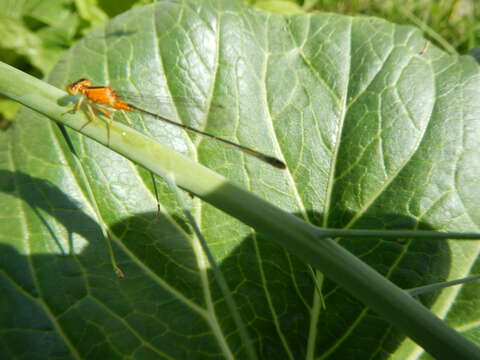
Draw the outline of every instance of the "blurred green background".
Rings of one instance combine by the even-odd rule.
[[[45,77],[66,50],[77,40],[84,36],[90,30],[106,22],[111,18],[133,7],[141,6],[153,2],[149,0],[119,0],[115,1],[103,0],[0,0],[0,60],[39,78]],[[440,1],[416,0],[395,1],[391,0],[354,0],[346,1],[324,0],[244,0],[248,3],[264,10],[285,14],[299,14],[320,11],[357,15],[378,16],[394,23],[415,25],[423,30],[426,37],[447,52],[460,54],[475,53],[480,41],[480,3],[476,0],[444,0]],[[6,128],[13,119],[19,105],[8,99],[0,98],[0,128]]]

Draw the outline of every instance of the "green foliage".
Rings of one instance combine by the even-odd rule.
[[[151,0],[31,0],[27,1],[7,0],[0,0],[1,13],[0,18],[0,61],[14,65],[15,67],[39,76],[47,74],[66,49],[90,30],[104,23],[109,19],[133,7],[148,3]],[[329,11],[355,15],[361,13],[384,18],[397,23],[423,25],[431,29],[427,34],[436,34],[430,38],[436,40],[440,37],[448,42],[462,54],[479,45],[478,29],[479,7],[474,6],[473,0],[452,0],[437,2],[404,1],[400,3],[395,1],[363,0],[336,1],[326,0],[244,0],[263,10],[284,14],[295,14],[310,11]],[[0,98],[0,112],[6,119],[11,120],[15,107],[10,107],[8,102]]]
[[[126,0],[118,1],[75,0],[30,0],[26,1],[12,0],[0,0],[0,61],[6,62],[18,68],[41,77],[49,73],[54,65],[71,45],[89,31],[107,21],[109,16],[113,16],[126,10],[135,4],[146,2]],[[11,120],[15,107],[0,97],[0,112],[6,119]]]
[[[83,76],[97,83],[152,94],[194,97],[196,102],[185,108],[180,101],[172,108],[159,103],[152,107],[188,124],[285,158],[289,168],[284,173],[216,144],[186,134],[154,120],[131,115],[135,127],[155,139],[195,159],[291,213],[319,226],[380,229],[394,228],[475,231],[480,218],[478,203],[479,148],[478,67],[471,59],[450,56],[427,44],[417,29],[395,26],[379,19],[320,14],[289,17],[264,13],[232,2],[191,2],[166,2],[125,13],[79,42],[54,69],[49,80],[60,88]],[[24,110],[18,123],[0,140],[0,207],[1,329],[0,354],[5,357],[44,358],[202,358],[241,357],[246,353],[231,316],[176,200],[165,184],[158,182],[162,211],[158,217],[150,174],[110,150],[74,132],[68,131],[76,156],[57,127],[31,111]],[[420,351],[404,335],[352,297],[329,278],[324,285],[327,310],[322,310],[311,274],[305,263],[268,238],[211,206],[186,196],[185,200],[198,222],[230,286],[260,358],[334,358],[407,357]],[[406,289],[466,274],[477,266],[476,244],[430,240],[341,239],[340,243],[401,287]],[[475,329],[467,326],[477,315],[475,283],[421,299],[478,343]],[[110,267],[102,227],[111,228],[117,261],[127,277],[117,280]],[[191,182],[205,181],[192,176]],[[464,304],[472,305],[466,314]]]
[[[477,29],[480,17],[480,8],[475,0],[456,0],[428,1],[408,0],[404,1],[366,0],[298,0],[305,10],[330,11],[353,15],[362,14],[381,17],[390,21],[401,24],[414,24],[422,28],[427,27],[437,36],[429,36],[430,40],[435,40],[439,37],[443,39],[460,53],[464,54],[474,47],[480,45],[480,34]]]

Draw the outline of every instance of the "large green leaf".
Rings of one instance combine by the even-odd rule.
[[[280,157],[288,163],[288,170],[282,172],[217,144],[193,137],[152,119],[131,116],[135,126],[166,145],[187,154],[284,209],[320,226],[375,229],[394,228],[476,231],[480,210],[476,203],[478,176],[478,67],[471,59],[450,57],[426,43],[417,30],[374,19],[322,14],[290,17],[270,15],[230,1],[208,2],[166,2],[137,9],[117,18],[79,43],[50,76],[51,82],[59,87],[85,76],[97,83],[157,95],[196,98],[187,108],[177,101],[174,109],[157,106],[183,122]],[[24,111],[12,131],[1,136],[1,252],[0,354],[7,358],[197,358],[244,357],[245,349],[222,296],[174,196],[162,182],[158,182],[162,211],[158,217],[150,174],[101,145],[69,131],[76,157],[57,126],[31,111]],[[417,355],[420,350],[387,323],[328,280],[324,287],[327,308],[323,310],[309,269],[301,261],[217,209],[186,197],[232,290],[240,313],[261,358],[360,358]],[[340,243],[403,288],[407,288],[468,274],[476,264],[476,244],[403,239],[397,241],[344,239]],[[475,284],[421,299],[465,334],[476,341]],[[126,278],[118,280],[112,271],[102,231],[107,226],[114,234],[114,252]]]

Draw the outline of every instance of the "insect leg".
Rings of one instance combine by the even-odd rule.
[[[110,128],[111,124],[113,121],[113,116],[111,113],[104,109],[100,107],[93,104],[91,105],[98,111],[104,115],[108,118],[107,123],[107,146],[110,147]]]
[[[132,125],[132,123],[128,117],[125,113],[126,112],[122,110],[120,111],[122,115],[128,123],[130,125]]]
[[[69,113],[74,113],[79,110],[81,106],[85,99],[86,98],[82,97],[77,101],[77,104],[73,107],[62,114],[63,115]]]
[[[80,131],[85,127],[91,122],[95,120],[96,118],[95,114],[90,104],[87,103],[86,105],[88,110],[88,115],[90,116],[87,116],[88,120],[80,127]]]

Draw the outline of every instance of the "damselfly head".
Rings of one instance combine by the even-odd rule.
[[[82,89],[84,89],[90,86],[91,86],[90,82],[88,79],[82,78],[72,83],[68,85],[67,85],[66,89],[68,93],[72,95],[76,95],[77,93],[82,91]]]

